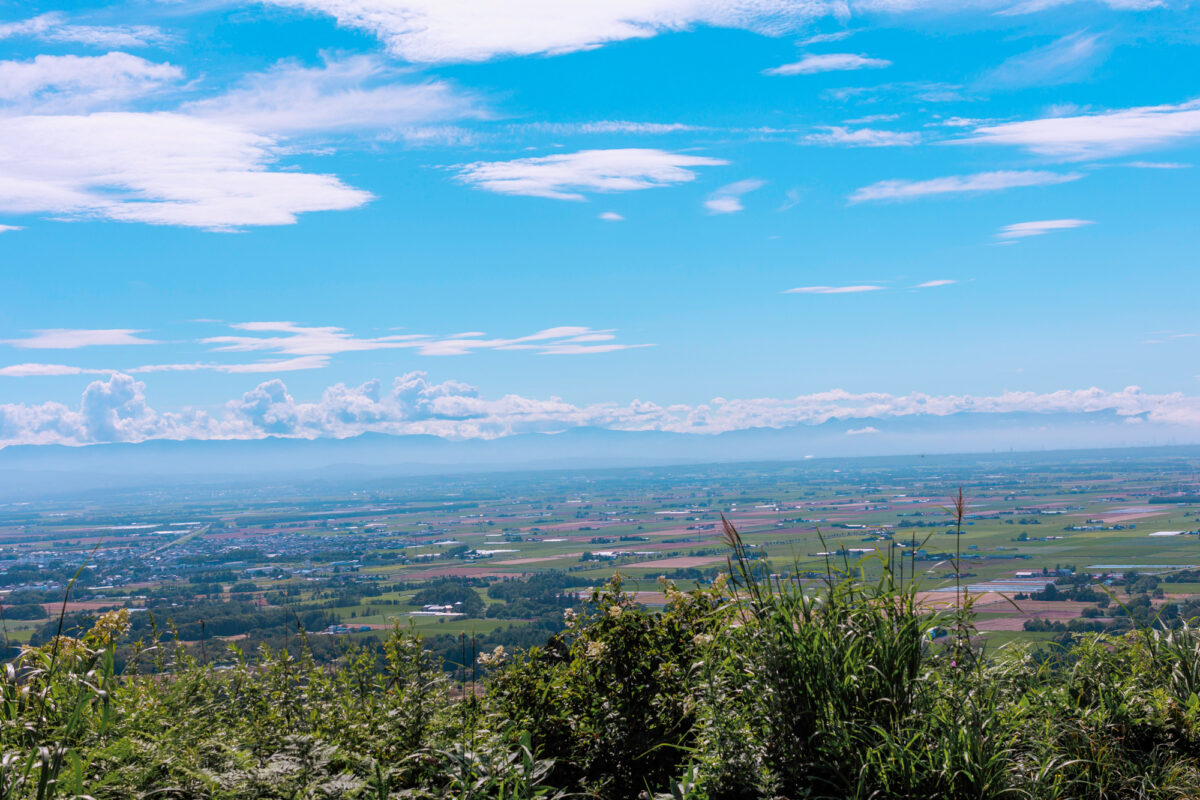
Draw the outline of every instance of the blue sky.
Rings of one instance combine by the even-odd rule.
[[[448,0],[275,0],[0,4],[0,444],[276,435],[343,436],[370,430],[482,437],[583,425],[713,432],[746,427],[963,411],[1100,411],[1199,429],[1195,166],[1200,155],[1200,14],[1180,2],[746,0],[736,4],[682,0],[452,2]]]

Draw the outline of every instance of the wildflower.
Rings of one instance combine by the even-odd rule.
[[[711,643],[714,637],[710,634],[697,634],[693,640],[696,645],[702,647]]]
[[[618,604],[610,606],[607,610],[607,612],[610,617],[615,618],[620,616],[623,610],[622,606]]]
[[[119,609],[106,612],[98,617],[91,630],[86,634],[88,642],[98,644],[103,647],[108,645],[128,632],[131,626],[130,621],[130,615],[128,609]]]
[[[507,654],[503,645],[497,645],[491,653],[480,653],[477,660],[480,666],[487,667],[499,666],[507,660]]]
[[[563,613],[564,628],[570,629],[574,627],[577,619],[577,614],[573,608],[566,608]]]
[[[675,585],[673,581],[669,581],[665,576],[660,576],[658,580],[663,589],[668,604],[676,604],[681,603],[684,599],[684,594]]]
[[[599,641],[592,641],[587,644],[586,655],[589,659],[598,659],[603,656],[606,648],[604,643]]]

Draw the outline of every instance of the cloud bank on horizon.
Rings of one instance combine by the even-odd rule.
[[[659,431],[710,435],[754,428],[782,428],[838,421],[886,420],[904,417],[1009,414],[1089,414],[1108,411],[1130,423],[1154,423],[1180,427],[1200,438],[1200,396],[1149,394],[1134,386],[1114,392],[1094,388],[1046,393],[1008,392],[995,396],[859,393],[836,390],[787,398],[715,398],[706,403],[661,405],[653,402],[575,404],[558,397],[536,398],[512,394],[488,399],[472,385],[458,381],[432,382],[426,372],[414,371],[397,377],[388,385],[374,379],[353,387],[340,383],[327,387],[316,401],[298,401],[279,378],[268,380],[226,403],[220,414],[193,409],[158,411],[148,403],[145,383],[121,372],[89,383],[75,407],[55,402],[36,404],[0,404],[0,447],[17,444],[80,445],[169,439],[176,440],[258,439],[268,437],[341,439],[371,432],[398,435],[427,434],[454,440],[498,438],[523,433],[550,433],[585,427],[627,431]],[[847,429],[849,435],[879,433],[873,425]]]

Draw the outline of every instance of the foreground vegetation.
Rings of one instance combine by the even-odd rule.
[[[397,627],[381,649],[347,649],[331,668],[312,659],[302,627],[288,647],[238,655],[233,668],[212,669],[204,655],[156,638],[115,669],[115,652],[129,626],[128,611],[109,612],[79,638],[59,636],[22,652],[0,678],[0,798],[526,798],[562,796],[607,798],[1179,798],[1200,796],[1200,632],[1186,624],[1171,631],[1149,623],[1122,634],[1081,634],[1047,655],[1016,645],[985,654],[972,627],[970,600],[944,610],[921,604],[911,562],[899,557],[872,565],[873,581],[858,567],[829,565],[825,581],[803,583],[771,577],[762,559],[749,559],[737,531],[726,525],[732,577],[688,593],[665,584],[666,610],[648,613],[614,580],[567,616],[567,628],[540,647],[509,655],[500,649],[478,655],[476,672],[454,683],[411,631]]]

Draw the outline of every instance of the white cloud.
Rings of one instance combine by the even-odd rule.
[[[412,350],[422,356],[454,356],[480,351],[527,351],[537,355],[587,355],[653,346],[617,342],[613,330],[599,330],[581,326],[560,326],[513,338],[488,338],[484,332],[470,331],[444,336],[421,334],[401,334],[370,338],[359,338],[341,328],[305,326],[289,322],[250,322],[230,325],[239,334],[208,337],[199,341],[217,353],[270,353],[273,357],[254,361],[234,363],[204,362],[147,364],[133,367],[99,368],[47,363],[21,363],[0,367],[0,377],[22,377],[81,375],[142,374],[166,372],[217,372],[229,374],[272,373],[319,369],[329,366],[332,357],[341,353],[386,350]],[[98,345],[126,345],[159,343],[136,336],[137,330],[87,330],[51,329],[25,339],[0,340],[0,344],[32,349],[69,349]]]
[[[1200,99],[1180,104],[1142,107],[1092,114],[1053,117],[980,126],[958,142],[1015,146],[1037,154],[1075,160],[1110,157],[1138,151],[1186,143],[1200,135]]]
[[[1191,164],[1176,162],[1160,162],[1134,161],[1120,165],[1132,168],[1149,169],[1182,169],[1191,168]]]
[[[774,428],[860,420],[868,423],[852,430],[866,435],[874,421],[910,417],[942,417],[959,414],[1090,414],[1105,411],[1126,419],[1200,428],[1200,397],[1172,394],[1148,394],[1133,386],[1114,393],[1096,388],[1039,393],[1010,391],[994,396],[861,393],[833,390],[788,398],[716,399],[697,405],[673,404],[668,406],[642,401],[577,405],[556,397],[542,399],[514,395],[486,398],[473,386],[455,381],[432,383],[424,373],[414,372],[397,377],[389,386],[374,380],[355,387],[336,383],[311,402],[297,400],[280,379],[269,380],[226,404],[222,416],[191,410],[159,412],[147,403],[144,384],[123,373],[89,383],[76,409],[59,403],[0,404],[0,446],[21,443],[79,444],[154,439],[260,438],[270,436],[343,438],[371,431],[390,434],[429,434],[455,439],[490,438],[535,431],[552,432],[583,426],[636,431],[654,430],[710,434],[750,428]]]
[[[615,212],[607,211],[598,215],[599,219],[610,222],[623,221],[625,218],[621,215]]]
[[[184,71],[168,63],[155,63],[126,53],[111,52],[101,56],[39,55],[28,61],[0,61],[0,103],[15,107],[35,108],[41,112],[79,110],[102,105],[109,106],[151,93],[182,79]]]
[[[42,329],[34,332],[34,336],[18,339],[0,340],[0,344],[29,349],[73,349],[90,346],[118,346],[158,344],[155,340],[147,339],[136,335],[145,331],[137,329]]]
[[[997,171],[945,177],[921,181],[901,180],[884,180],[857,190],[848,197],[851,204],[871,201],[892,200],[905,200],[925,196],[952,193],[971,193],[1003,190],[1011,188],[1058,184],[1083,178],[1083,173],[1058,173],[1045,171],[1025,170],[1021,171]]]
[[[572,123],[530,123],[514,127],[521,130],[529,130],[554,135],[584,135],[616,133],[642,135],[657,135],[702,130],[706,128],[684,123],[665,123],[612,120]]]
[[[596,48],[609,43],[708,26],[743,29],[767,35],[783,35],[799,32],[816,18],[831,16],[843,21],[857,14],[898,16],[904,14],[957,13],[1010,8],[1013,0],[975,0],[966,3],[947,0],[740,0],[733,2],[710,0],[508,0],[502,3],[473,0],[265,0],[273,5],[329,15],[343,26],[366,31],[380,39],[394,55],[414,63],[480,61],[503,56],[552,55]],[[1145,4],[1149,0],[1109,0],[1109,6],[1118,7]],[[833,41],[836,35],[825,34],[812,41]]]
[[[174,37],[155,27],[143,25],[127,25],[111,26],[70,24],[66,15],[60,12],[51,12],[20,21],[0,23],[0,39],[16,37],[30,37],[53,43],[71,43],[102,48],[130,48],[169,44],[174,41]]]
[[[804,46],[843,40],[855,34],[858,31],[852,30],[844,30],[833,32],[813,35],[801,41],[800,44]]]
[[[921,137],[919,132],[901,132],[864,128],[852,130],[841,126],[823,126],[820,132],[810,134],[804,137],[803,141],[811,144],[878,147],[885,146],[912,146],[920,143]]]
[[[92,218],[227,230],[249,226],[293,224],[300,213],[355,208],[373,199],[369,193],[347,186],[334,176],[273,169],[281,148],[274,139],[221,123],[173,113],[104,112],[87,115],[32,115],[6,118],[0,142],[0,213],[42,213],[76,219]]]
[[[898,120],[902,115],[898,113],[878,113],[845,120],[846,125],[865,125],[880,122],[886,122]]]
[[[865,427],[854,429],[850,429],[846,431],[846,435],[863,435],[876,434],[881,433],[879,429],[873,426],[865,426]]]
[[[892,62],[883,59],[871,58],[856,54],[844,53],[833,53],[829,54],[811,54],[805,56],[799,61],[764,70],[764,74],[782,76],[806,75],[834,71],[847,71],[868,68],[883,68],[891,66]]]
[[[759,179],[745,179],[721,187],[715,191],[705,200],[704,205],[710,213],[717,214],[735,213],[744,210],[741,200],[743,195],[761,188],[766,183]]]
[[[0,376],[13,377],[48,376],[61,376],[87,374],[108,374],[108,371],[83,368],[67,365],[35,363],[20,363],[0,368]]]
[[[1055,219],[1018,223],[1005,226],[996,234],[996,238],[1002,240],[1010,240],[1041,235],[1052,231],[1070,229],[1092,224],[1091,220],[1073,219]]]
[[[707,157],[681,154],[655,149],[586,150],[573,153],[495,162],[476,162],[457,166],[458,180],[477,188],[497,193],[533,196],[564,200],[585,200],[583,192],[619,192],[661,187],[695,180],[696,174],[690,167],[727,165],[727,161]]]
[[[1002,16],[1014,16],[1038,13],[1062,6],[1071,4],[1074,0],[1025,0],[1025,1],[1000,9],[996,13]],[[1165,0],[1103,0],[1103,4],[1114,10],[1136,11],[1157,8],[1167,5]]]
[[[981,84],[987,87],[1010,88],[1055,85],[1082,80],[1089,76],[1097,65],[1107,57],[1110,48],[1103,35],[1081,31],[1062,37],[1043,47],[1012,57],[982,76]]]
[[[239,86],[223,95],[187,104],[180,110],[195,116],[224,121],[262,133],[294,134],[318,131],[393,130],[417,139],[441,134],[437,126],[448,121],[485,116],[474,99],[459,92],[443,81],[400,82],[405,73],[372,56],[356,56],[338,60],[330,60],[320,67],[306,67],[291,61],[279,62],[272,69],[246,77]]]
[[[924,282],[917,285],[913,288],[933,288],[955,284],[959,281],[947,279],[938,279]]]
[[[17,226],[0,224],[0,233],[19,231],[25,229],[21,226]]]
[[[165,372],[187,372],[208,371],[232,374],[273,373],[325,368],[329,363],[329,356],[300,356],[295,358],[270,360],[235,364],[197,363],[153,364],[124,369],[102,368],[84,368],[70,365],[41,363],[29,363],[15,364],[0,368],[0,376],[11,377],[30,377],[84,375],[141,374]]]
[[[846,286],[815,286],[799,287],[786,290],[784,293],[815,294],[834,294],[857,293],[882,290],[886,287],[875,285],[848,285]]]
[[[482,61],[499,56],[563,53],[594,48],[610,42],[651,37],[661,32],[684,30],[699,25],[742,28],[768,33],[780,33],[796,29],[798,24],[828,11],[832,4],[823,0],[747,0],[733,4],[701,0],[510,0],[504,3],[480,3],[473,0],[267,0],[277,5],[328,14],[344,26],[365,30],[380,38],[395,55],[412,62]]]
[[[216,336],[203,339],[202,343],[222,352],[244,352],[265,351],[294,356],[326,356],[349,352],[401,349],[414,349],[418,354],[429,356],[462,355],[481,350],[517,351],[526,350],[545,355],[555,355],[599,353],[648,346],[617,343],[612,330],[600,330],[579,326],[560,326],[513,338],[487,338],[485,333],[474,331],[439,337],[425,334],[401,334],[367,338],[357,337],[341,328],[305,326],[290,322],[247,322],[230,326],[245,334]]]

